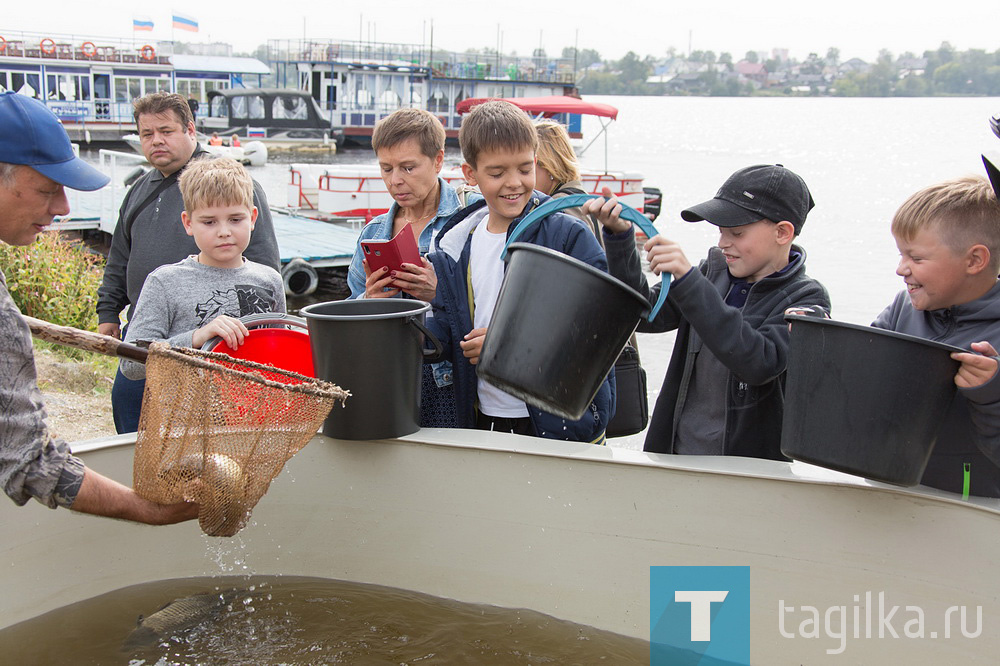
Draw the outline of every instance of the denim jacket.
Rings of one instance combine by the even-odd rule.
[[[361,240],[387,240],[392,238],[393,220],[399,207],[394,201],[387,212],[372,219],[362,230],[359,241],[348,271],[348,285],[351,291],[350,299],[364,298],[366,276],[363,265],[363,254],[360,244]],[[436,217],[427,224],[417,240],[419,252],[425,256],[430,250],[433,239],[444,226],[450,216],[459,210],[462,206],[453,188],[442,179],[438,178],[441,195]],[[439,387],[451,385],[453,381],[452,372],[452,365],[449,360],[431,364],[435,382]],[[400,294],[400,298],[410,298],[404,294]]]

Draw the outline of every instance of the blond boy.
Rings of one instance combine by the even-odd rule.
[[[583,419],[570,422],[533,407],[478,378],[475,371],[506,269],[501,254],[508,237],[519,219],[549,197],[534,190],[537,133],[526,113],[503,100],[480,104],[463,120],[459,139],[465,161],[462,168],[468,184],[479,187],[484,198],[455,214],[436,237],[430,259],[438,279],[434,315],[428,324],[445,345],[452,362],[459,427],[475,427],[557,439],[603,443],[605,429],[614,409],[613,374],[602,385]],[[519,240],[554,249],[605,271],[607,266],[603,251],[594,236],[581,222],[561,213],[553,213],[528,228]]]
[[[1000,346],[1000,287],[996,278],[1000,269],[1000,202],[987,180],[971,176],[934,185],[912,195],[896,212],[891,227],[901,258],[896,273],[903,278],[906,287],[878,317],[873,326],[934,340],[978,352],[952,354],[962,364],[954,379],[959,391],[944,421],[921,483],[954,492],[968,491],[974,495],[1000,497],[1000,380],[996,379],[998,364],[994,347]]]
[[[126,341],[166,340],[173,346],[198,348],[217,335],[235,350],[249,332],[239,318],[256,313],[286,311],[282,279],[275,269],[244,259],[243,253],[249,244],[257,214],[253,201],[253,183],[245,168],[230,158],[202,158],[193,162],[184,170],[179,183],[185,207],[179,222],[201,251],[175,264],[163,266],[152,272],[143,285],[133,318],[127,330]],[[131,380],[144,378],[144,365],[122,360],[122,373]]]

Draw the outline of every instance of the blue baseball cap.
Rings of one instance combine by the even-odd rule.
[[[109,183],[110,178],[75,155],[67,133],[58,119],[42,102],[22,94],[8,92],[0,95],[0,162],[28,166],[54,181],[71,189],[89,191],[97,190]]]

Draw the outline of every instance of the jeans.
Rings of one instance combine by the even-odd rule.
[[[137,432],[145,383],[145,379],[139,380],[131,380],[124,376],[118,369],[111,392],[114,425],[118,434]]]

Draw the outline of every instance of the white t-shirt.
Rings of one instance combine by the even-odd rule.
[[[497,234],[489,232],[487,228],[489,219],[488,215],[474,230],[471,244],[470,259],[470,269],[475,309],[473,320],[474,328],[488,327],[494,311],[504,275],[504,264],[501,255],[507,236],[505,232]],[[529,416],[524,402],[479,378],[477,387],[480,411],[488,416],[504,418],[520,418]]]

